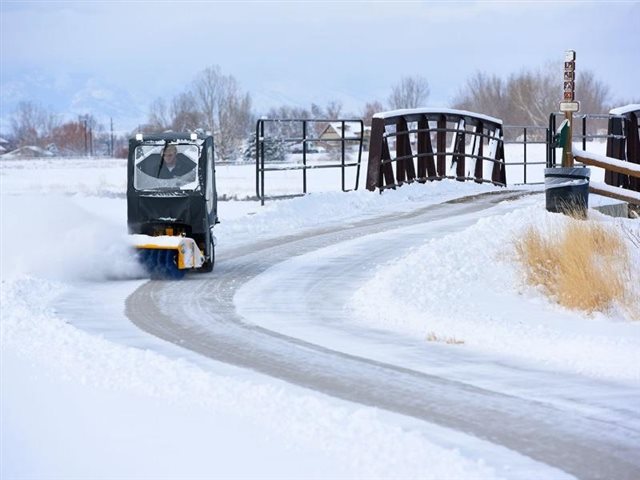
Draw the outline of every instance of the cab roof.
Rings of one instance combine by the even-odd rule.
[[[131,141],[184,141],[204,140],[210,136],[203,133],[187,132],[164,132],[162,133],[153,133],[147,134],[143,133],[139,133],[129,139]],[[192,138],[193,134],[197,138]],[[138,138],[142,135],[142,139]]]

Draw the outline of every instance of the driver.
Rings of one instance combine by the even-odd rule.
[[[194,169],[197,164],[183,155],[179,155],[175,145],[167,145],[164,149],[162,155],[162,159],[158,168],[156,177],[162,179],[167,179],[179,177],[186,175]]]

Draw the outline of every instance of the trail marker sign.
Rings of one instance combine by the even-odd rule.
[[[580,103],[577,101],[574,101],[570,102],[560,102],[560,111],[563,112],[578,112],[580,108]]]
[[[569,51],[565,53],[564,72],[564,78],[563,89],[564,93],[563,98],[565,101],[569,101],[573,102],[575,99],[575,51]]]

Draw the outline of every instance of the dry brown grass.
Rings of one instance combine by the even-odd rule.
[[[429,332],[426,337],[427,342],[428,341],[435,342],[441,342],[449,344],[459,345],[460,344],[464,344],[463,340],[456,339],[455,337],[438,336],[433,332]]]
[[[590,221],[582,221],[573,219],[560,231],[544,232],[531,228],[516,242],[516,250],[518,258],[523,265],[527,282],[532,285],[540,286],[546,294],[565,307],[582,310],[587,312],[604,311],[615,305],[619,306],[633,317],[638,317],[636,303],[629,289],[631,278],[628,251],[620,233],[605,225]]]

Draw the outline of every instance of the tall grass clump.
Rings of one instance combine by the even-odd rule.
[[[582,221],[570,218],[567,222],[543,232],[534,227],[529,227],[515,245],[517,257],[522,266],[528,284],[541,287],[547,296],[568,308],[582,310],[591,313],[597,311],[603,312],[615,306],[620,308],[626,316],[636,319],[640,318],[632,281],[633,273],[629,264],[630,254],[622,233],[604,224],[592,221]]]

